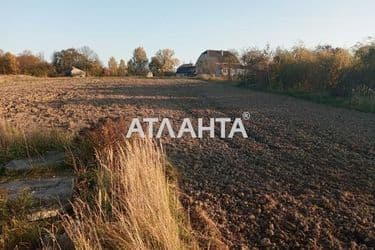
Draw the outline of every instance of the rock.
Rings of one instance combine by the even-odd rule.
[[[41,157],[36,157],[28,159],[14,160],[11,161],[4,166],[5,169],[17,171],[28,170],[30,170],[37,167],[43,167],[54,166],[62,164],[66,159],[67,158],[65,153],[61,152],[58,152],[52,151]]]
[[[23,170],[30,169],[33,167],[24,160],[12,160],[3,167],[9,170],[13,170],[17,171],[18,170]]]
[[[9,198],[12,199],[16,198],[26,190],[30,191],[33,198],[43,201],[49,201],[53,200],[61,202],[62,204],[67,203],[72,196],[73,191],[74,179],[73,177],[61,177],[57,178],[37,179],[19,180],[0,184],[0,189],[6,190]]]

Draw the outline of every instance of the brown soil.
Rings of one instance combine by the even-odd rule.
[[[137,117],[163,117],[180,122],[183,118],[214,117],[241,117],[243,112],[250,112],[250,120],[244,122],[250,138],[246,139],[238,137],[232,139],[208,138],[199,140],[186,137],[179,139],[164,139],[168,155],[182,173],[181,186],[184,192],[192,198],[192,204],[204,210],[219,230],[225,243],[234,248],[249,246],[261,247],[268,246],[288,247],[339,248],[375,247],[375,204],[374,200],[375,186],[375,114],[335,108],[287,97],[242,89],[229,84],[210,83],[193,80],[171,79],[167,80],[126,78],[48,79],[10,77],[0,79],[0,116],[12,124],[27,128],[37,126],[41,128],[58,128],[76,132],[94,125],[101,119],[123,117],[127,120]]]

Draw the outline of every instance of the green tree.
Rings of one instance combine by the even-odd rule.
[[[141,75],[145,76],[147,74],[148,70],[148,60],[147,55],[143,47],[139,47],[135,49],[133,53],[133,57],[129,60],[128,65],[128,69],[130,74],[135,75]]]

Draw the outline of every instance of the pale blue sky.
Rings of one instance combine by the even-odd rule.
[[[134,1],[69,1],[48,1],[36,0],[32,1],[0,0],[0,49],[18,54],[27,48],[33,52],[43,52],[46,59],[50,59],[53,51],[71,47],[89,46],[96,51],[105,65],[110,55],[128,60],[134,48],[140,45],[144,47],[150,57],[160,48],[173,48],[181,62],[195,61],[199,54],[206,49],[243,49],[250,46],[262,47],[268,43],[273,47],[279,46],[289,48],[302,40],[309,47],[327,43],[348,48],[369,36],[375,36],[375,0],[318,0],[312,1],[278,0],[231,0],[147,1],[142,0]]]

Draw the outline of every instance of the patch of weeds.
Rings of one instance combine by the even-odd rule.
[[[71,136],[56,130],[30,131],[27,133],[10,126],[4,122],[0,122],[0,165],[4,164],[9,161],[15,159],[19,159],[33,156],[37,155],[41,155],[51,150],[56,151],[63,151],[72,144],[72,138]]]
[[[8,197],[4,192],[0,196],[0,249],[30,249],[40,247],[40,238],[43,231],[43,227],[46,226],[46,222],[41,221],[33,222],[28,221],[27,217],[31,212],[36,203],[29,192],[25,191],[22,195],[14,199],[8,199]]]

